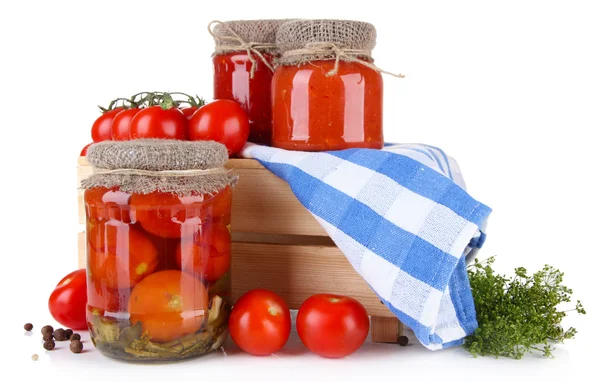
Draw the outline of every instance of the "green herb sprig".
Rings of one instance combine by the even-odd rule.
[[[552,357],[553,343],[561,343],[566,339],[573,338],[577,332],[575,328],[563,329],[561,322],[566,315],[566,311],[558,311],[557,304],[571,301],[572,290],[562,285],[563,273],[548,265],[529,277],[525,268],[515,268],[515,275],[511,278],[496,274],[491,266],[495,260],[495,256],[482,261],[476,260],[467,267],[473,295],[479,328],[471,335],[466,338],[465,346],[473,356],[502,356],[520,359],[527,353],[540,352],[546,357]],[[581,314],[586,313],[580,301],[577,301],[574,311]]]

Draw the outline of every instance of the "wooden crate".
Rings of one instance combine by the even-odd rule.
[[[361,302],[371,317],[373,342],[396,342],[403,329],[401,323],[380,301],[374,292],[352,267],[346,258],[315,219],[298,201],[287,184],[253,159],[232,159],[225,165],[241,177],[234,190],[232,212],[232,289],[234,301],[247,291],[256,288],[270,289],[283,297],[291,309],[298,309],[305,299],[316,293],[332,293],[350,296]],[[78,182],[93,172],[84,157],[78,159]],[[79,232],[79,265],[85,267],[85,232]],[[78,196],[79,210],[79,224],[85,224],[85,212],[81,189]]]

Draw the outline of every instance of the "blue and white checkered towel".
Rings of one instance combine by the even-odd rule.
[[[382,150],[358,149],[314,153],[282,150],[248,143],[242,151],[243,157],[256,159],[269,170],[287,182],[298,199],[313,215],[324,228],[358,273],[362,276],[383,302],[404,324],[411,328],[421,343],[431,350],[460,345],[477,327],[476,315],[466,269],[466,265],[485,241],[485,222],[492,209],[469,196],[457,163],[439,149],[425,145],[405,144],[385,146]]]

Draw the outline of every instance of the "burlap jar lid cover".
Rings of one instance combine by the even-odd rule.
[[[280,26],[292,19],[271,19],[269,20],[237,20],[224,22],[216,20],[210,22],[208,26],[208,30],[215,42],[215,50],[212,56],[226,53],[246,51],[249,59],[252,63],[251,72],[251,78],[253,78],[256,67],[256,59],[260,59],[272,72],[274,69],[270,62],[264,57],[263,53],[273,54],[277,53],[277,47],[275,43],[276,33]]]
[[[87,160],[94,170],[94,174],[80,182],[83,189],[100,187],[108,188],[117,187],[124,192],[146,194],[155,191],[180,195],[200,194],[214,194],[229,185],[234,186],[238,177],[223,167],[228,160],[228,152],[224,145],[211,141],[189,141],[154,139],[140,139],[128,141],[106,141],[93,144],[88,148]]]
[[[323,60],[335,60],[335,68],[326,74],[330,76],[336,74],[339,66],[339,61],[352,62],[357,62],[374,70],[400,78],[405,77],[401,74],[396,74],[382,70],[373,64],[372,51],[375,47],[377,34],[374,26],[366,22],[346,20],[319,19],[321,20],[295,20],[284,23],[279,28],[276,35],[276,44],[282,56],[277,60],[277,65],[301,65],[312,61]]]

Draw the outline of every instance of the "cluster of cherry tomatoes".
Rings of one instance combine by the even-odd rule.
[[[85,146],[81,152],[81,156],[86,155],[88,147],[93,143],[109,140],[117,141],[148,138],[187,140],[207,140],[214,141],[224,144],[227,148],[231,157],[237,154],[247,141],[249,134],[249,122],[248,115],[238,103],[230,100],[219,99],[208,103],[197,97],[193,97],[183,93],[149,92],[135,94],[130,98],[118,98],[112,101],[107,108],[100,107],[102,115],[98,117],[92,125],[91,134],[93,142]],[[176,96],[184,96],[185,100],[178,100]]]
[[[355,299],[345,296],[326,294],[316,294],[305,300],[299,309],[296,319],[296,327],[299,338],[310,351],[323,357],[338,358],[346,356],[356,351],[365,341],[369,331],[370,322],[365,308]],[[245,352],[260,356],[275,353],[283,347],[289,338],[291,327],[291,316],[287,305],[281,297],[271,291],[256,288],[246,293],[235,302],[229,320],[229,330],[233,341]]]

